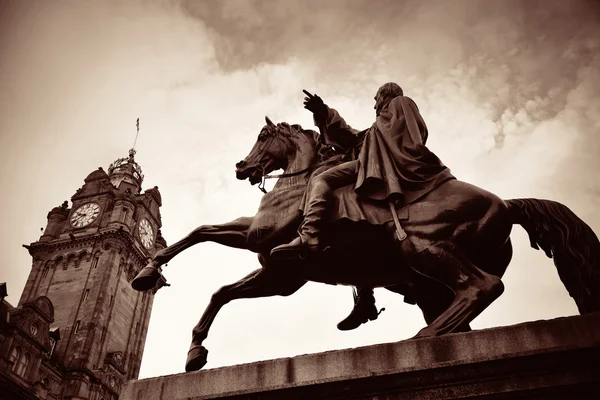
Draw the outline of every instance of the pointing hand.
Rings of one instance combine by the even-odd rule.
[[[303,90],[306,96],[304,99],[304,108],[310,111],[314,114],[321,115],[326,111],[325,105],[322,99],[317,95],[313,95],[307,91]]]

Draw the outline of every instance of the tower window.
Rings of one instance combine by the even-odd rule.
[[[46,277],[48,273],[49,269],[49,268],[47,265],[46,268],[45,266],[42,272],[41,279],[47,278]]]
[[[90,289],[86,289],[83,296],[83,301],[86,301],[89,295]]]
[[[92,262],[92,268],[95,269],[97,268],[99,259],[99,256],[95,256]]]
[[[50,340],[51,349],[50,350],[48,355],[49,359],[52,355],[57,343],[55,339],[51,337]]]
[[[135,333],[137,334],[139,331],[139,322],[136,323]]]
[[[113,294],[112,296],[111,294],[109,306],[112,306],[114,298]]]
[[[19,359],[21,352],[20,347],[16,346],[18,347],[14,347],[11,353],[10,357],[10,361],[13,365],[12,366],[12,371],[15,371],[17,367],[17,362]]]
[[[23,354],[20,359],[15,372],[18,375],[22,377],[24,376],[28,365],[30,360],[30,358],[29,354]]]
[[[74,328],[73,332],[76,333],[78,333],[80,325],[80,320],[77,320],[75,325]]]

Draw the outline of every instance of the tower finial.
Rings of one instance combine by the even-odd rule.
[[[137,118],[136,125],[137,131],[136,135],[132,149],[133,150],[135,150],[135,148],[137,140],[139,133],[139,118]]]

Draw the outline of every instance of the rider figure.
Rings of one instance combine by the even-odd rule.
[[[360,132],[350,127],[336,111],[325,104],[320,97],[309,95],[305,98],[304,107],[312,112],[316,123],[327,140],[339,140],[350,137],[363,138],[358,158],[335,166],[312,178],[307,204],[304,211],[304,219],[299,229],[299,236],[289,243],[274,248],[271,253],[274,258],[286,258],[318,252],[323,248],[319,238],[321,223],[325,218],[334,190],[353,183],[356,193],[360,196],[376,200],[393,202],[396,208],[412,203],[453,177],[448,168],[425,146],[428,130],[413,100],[403,95],[403,91],[397,83],[389,82],[380,87],[375,96],[376,122],[367,130]],[[341,329],[353,329],[363,323],[377,318],[372,288],[360,288],[354,309],[348,318],[337,326]]]

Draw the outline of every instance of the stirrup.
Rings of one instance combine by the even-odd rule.
[[[306,259],[310,254],[314,254],[319,252],[322,250],[320,245],[316,239],[317,244],[310,245],[303,241],[302,236],[298,236],[289,243],[277,246],[271,250],[270,254],[273,258],[278,259],[288,259],[295,258]]]

